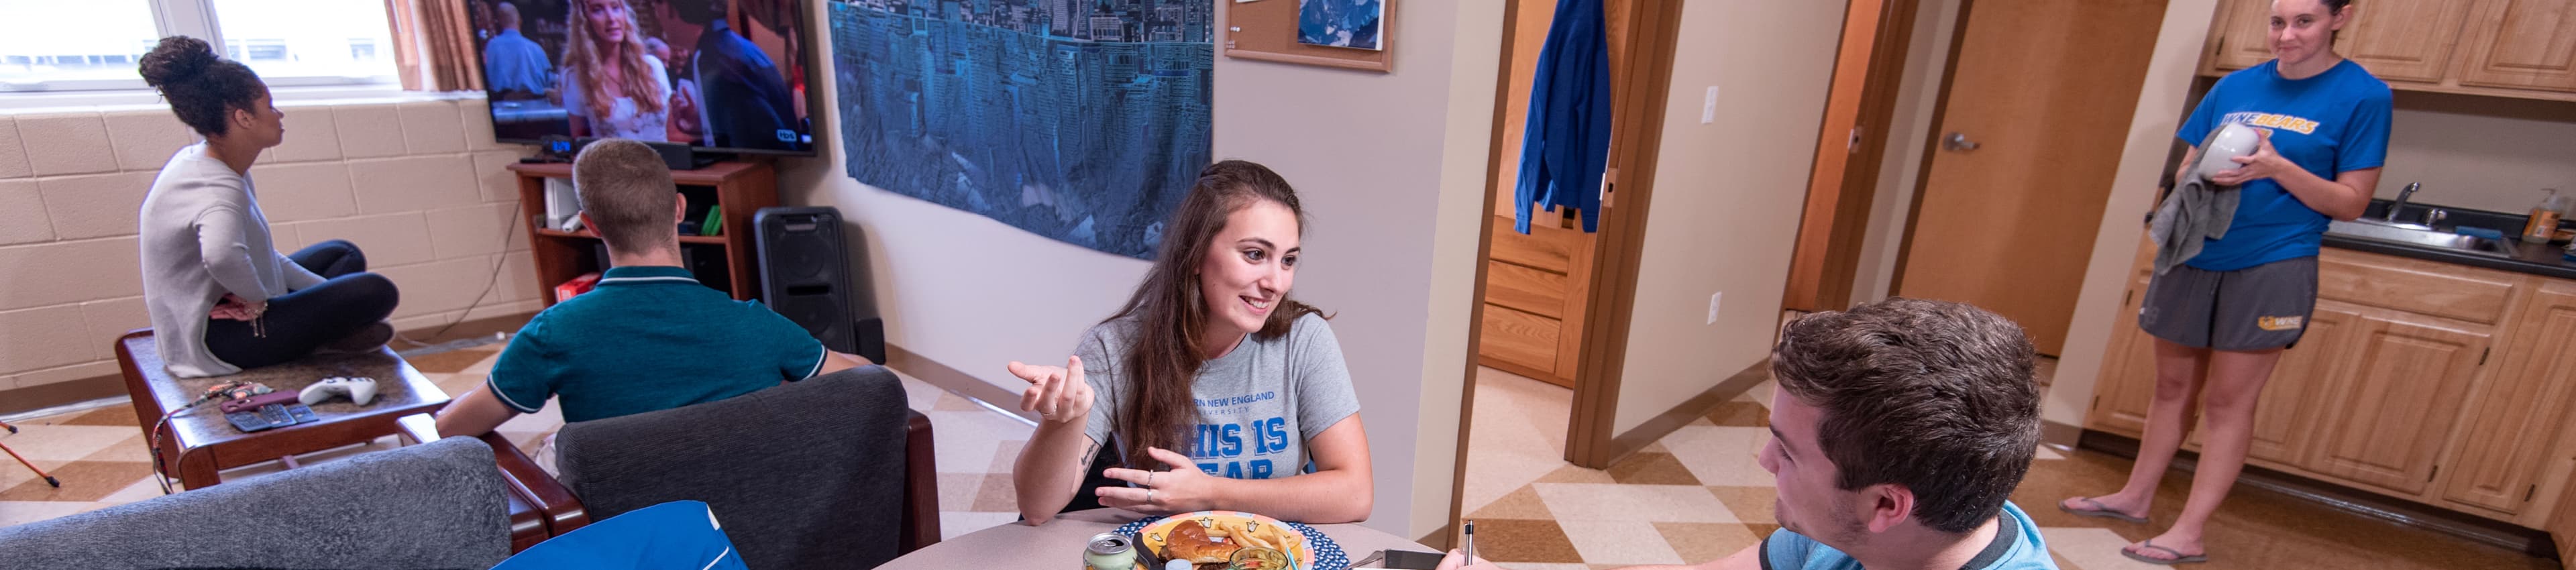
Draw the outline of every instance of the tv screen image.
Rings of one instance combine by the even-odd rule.
[[[618,138],[686,144],[709,151],[813,155],[809,91],[811,38],[805,36],[807,13],[799,0],[465,0],[498,141],[534,144],[545,137]]]

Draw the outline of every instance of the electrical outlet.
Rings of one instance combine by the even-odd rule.
[[[1704,124],[1708,124],[1713,123],[1717,107],[1717,101],[1719,90],[1717,86],[1712,85],[1707,88],[1703,106],[1703,110],[1701,121]]]
[[[1712,294],[1709,303],[1706,322],[1710,325],[1714,325],[1717,321],[1719,316],[1723,293],[1721,291]]]

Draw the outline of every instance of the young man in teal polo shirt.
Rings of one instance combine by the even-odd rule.
[[[538,412],[550,397],[560,397],[565,422],[577,422],[674,408],[732,397],[865,363],[859,357],[830,352],[798,325],[755,302],[734,300],[697,282],[682,266],[676,224],[683,207],[670,173],[652,149],[635,141],[611,138],[588,145],[575,160],[574,176],[585,225],[595,229],[606,243],[612,265],[593,291],[549,307],[524,326],[502,353],[485,384],[455,399],[436,418],[442,437],[480,436],[519,414]]]

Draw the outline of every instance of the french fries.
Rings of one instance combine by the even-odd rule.
[[[1299,542],[1282,525],[1264,525],[1245,520],[1227,520],[1217,522],[1216,528],[1210,529],[1209,536],[1214,537],[1221,532],[1230,537],[1229,541],[1241,546],[1266,548],[1283,552],[1291,552],[1291,546]]]

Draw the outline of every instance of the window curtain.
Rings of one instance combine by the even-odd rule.
[[[478,91],[483,89],[473,45],[472,26],[461,0],[386,0],[399,74],[403,89],[418,91]]]

